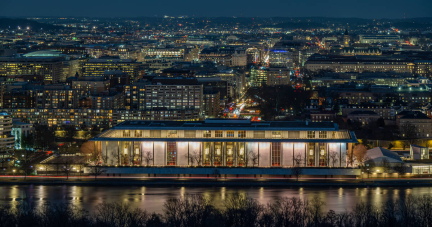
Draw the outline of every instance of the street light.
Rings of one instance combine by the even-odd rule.
[[[15,176],[15,168],[13,171],[13,176]]]

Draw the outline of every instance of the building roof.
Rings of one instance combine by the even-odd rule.
[[[397,153],[381,147],[376,147],[367,151],[366,156],[376,163],[380,163],[385,159],[386,159],[391,163],[403,163],[403,162],[400,157]]]
[[[377,112],[366,110],[357,110],[359,111],[354,111],[348,114],[349,115],[366,115],[379,116],[379,114],[375,113]]]
[[[212,129],[236,129],[259,130],[269,130],[273,129],[278,130],[305,131],[309,130],[338,131],[339,129],[336,123],[328,122],[315,122],[293,121],[283,121],[253,122],[249,119],[244,120],[230,119],[207,119],[204,121],[187,122],[179,121],[125,121],[114,127],[111,129],[132,129],[141,128],[164,129],[171,128],[176,129],[191,129],[195,130]]]
[[[416,112],[418,111],[414,112],[411,112],[404,115],[399,119],[431,119],[428,116],[420,112]]]

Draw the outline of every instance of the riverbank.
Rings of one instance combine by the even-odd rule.
[[[267,179],[253,178],[249,179],[243,178],[239,179],[209,178],[134,178],[130,177],[118,178],[107,178],[100,177],[96,179],[93,177],[69,177],[69,180],[64,177],[28,177],[25,179],[21,176],[17,177],[11,176],[0,177],[0,185],[52,185],[103,186],[161,186],[165,187],[170,186],[196,186],[200,187],[204,186],[211,187],[296,187],[401,187],[432,186],[432,178],[424,178],[418,179],[414,178],[402,179],[351,179],[338,178],[328,179],[317,179],[309,178],[296,180],[295,178],[279,179]]]

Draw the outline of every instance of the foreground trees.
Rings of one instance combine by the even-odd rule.
[[[388,202],[377,206],[362,202],[353,207],[348,207],[349,211],[337,214],[333,211],[323,211],[324,203],[317,197],[310,200],[303,200],[299,198],[279,198],[266,205],[260,204],[255,200],[243,194],[232,194],[228,196],[222,208],[217,208],[210,202],[210,198],[199,195],[185,195],[181,197],[168,199],[164,205],[162,214],[151,214],[138,208],[132,209],[128,204],[114,203],[103,203],[99,205],[90,213],[73,205],[61,204],[48,204],[38,208],[32,207],[25,203],[19,204],[16,208],[0,207],[0,226],[31,227],[35,226],[52,227],[63,226],[70,227],[77,226],[84,227],[89,226],[102,227],[163,227],[242,227],[274,227],[291,226],[295,227],[312,226],[318,227],[349,226],[367,227],[371,226],[382,227],[387,226],[400,227],[405,226],[409,227],[432,226],[432,196],[410,197]]]

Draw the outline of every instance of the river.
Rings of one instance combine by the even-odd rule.
[[[419,196],[424,195],[432,195],[432,187],[415,187],[411,188],[395,187],[353,188],[301,188],[255,187],[156,187],[130,186],[65,186],[18,185],[12,186],[0,186],[0,205],[9,205],[13,206],[23,201],[27,201],[35,206],[52,203],[64,203],[73,204],[90,212],[94,211],[97,205],[103,202],[121,202],[129,204],[131,208],[140,208],[152,212],[161,213],[165,200],[187,194],[200,194],[210,199],[218,207],[222,207],[225,199],[235,193],[246,194],[256,199],[262,204],[266,204],[278,197],[298,197],[304,199],[311,199],[314,197],[320,197],[325,203],[325,210],[331,209],[337,212],[342,212],[351,210],[358,202],[362,201],[378,205],[390,200],[396,200],[411,195]]]

